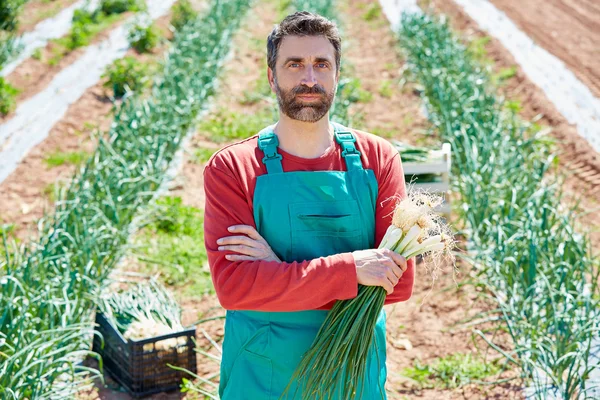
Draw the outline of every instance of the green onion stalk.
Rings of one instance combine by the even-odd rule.
[[[367,356],[374,341],[374,332],[376,323],[385,301],[386,291],[382,287],[359,285],[358,294],[354,299],[338,301],[329,312],[313,343],[300,362],[281,398],[285,398],[292,383],[296,381],[304,399],[330,399],[336,395],[343,399],[363,398],[362,393],[358,392],[365,377]],[[445,259],[452,259],[453,240],[448,227],[440,216],[434,210],[442,203],[442,197],[418,190],[410,190],[407,197],[397,202],[391,224],[379,245],[379,249],[389,249],[402,255],[407,259],[420,255],[437,267]],[[384,389],[380,388],[382,398],[385,398]]]
[[[125,339],[132,340],[138,340],[183,331],[181,320],[181,308],[171,294],[158,282],[154,278],[145,282],[141,282],[125,291],[117,292],[108,292],[100,296],[99,302],[99,309],[114,327],[122,333]]]

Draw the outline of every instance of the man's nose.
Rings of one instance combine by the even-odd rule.
[[[312,65],[309,65],[305,70],[305,74],[301,83],[309,87],[312,87],[317,84],[317,81],[314,69],[313,69]]]

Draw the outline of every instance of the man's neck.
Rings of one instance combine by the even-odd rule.
[[[328,113],[318,121],[313,123],[294,120],[280,113],[280,118],[274,129],[275,134],[278,136],[279,146],[283,151],[302,158],[317,158],[324,154],[329,147],[333,145],[333,127],[330,127]]]

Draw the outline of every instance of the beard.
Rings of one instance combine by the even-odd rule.
[[[316,85],[312,87],[301,85],[295,87],[287,91],[282,89],[278,84],[276,77],[274,79],[276,94],[280,110],[287,116],[292,119],[307,122],[315,122],[321,119],[330,109],[335,96],[335,88],[331,93],[327,93],[325,89],[320,85]],[[322,98],[316,100],[306,101],[296,97],[300,95],[318,95]]]

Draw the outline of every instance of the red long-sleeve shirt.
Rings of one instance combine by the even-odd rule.
[[[212,156],[204,170],[204,185],[206,198],[204,223],[205,241],[212,278],[217,295],[222,306],[229,310],[293,311],[317,309],[330,309],[337,300],[351,299],[357,295],[358,286],[355,262],[351,253],[343,253],[301,262],[249,261],[228,261],[225,256],[234,252],[219,251],[216,241],[220,238],[233,235],[226,229],[232,225],[249,225],[256,228],[253,215],[253,201],[256,178],[266,173],[266,166],[262,163],[263,153],[257,148],[257,135],[242,141],[225,147]],[[378,194],[375,219],[375,248],[378,246],[391,222],[392,212],[396,201],[389,198],[404,198],[406,194],[405,182],[399,154],[388,141],[372,134],[352,129],[357,141],[355,145],[360,152],[364,168],[373,170],[378,183]],[[312,159],[299,158],[280,149],[283,172],[331,170],[347,171],[339,144],[335,143],[320,157]],[[414,278],[414,260],[410,259],[406,270],[396,286],[393,293],[387,296],[386,304],[407,300],[411,297]]]

